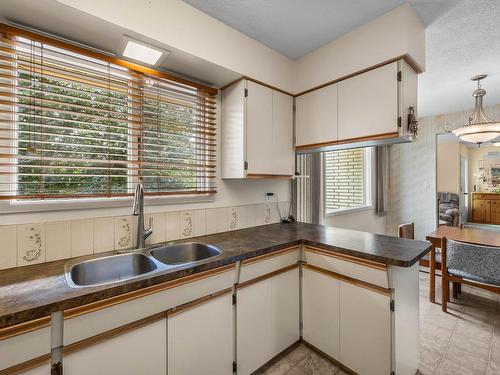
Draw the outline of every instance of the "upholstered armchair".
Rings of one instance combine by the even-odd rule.
[[[455,241],[446,238],[442,238],[442,252],[441,256],[442,262],[442,309],[446,312],[449,299],[449,284],[453,282],[453,295],[456,299],[460,293],[460,284],[465,284],[498,293],[500,293],[500,270],[498,266],[500,263],[500,247],[484,246],[477,245]]]
[[[448,224],[445,225],[459,227],[459,199],[458,195],[454,193],[444,192],[438,192],[439,204],[439,219],[444,221]]]

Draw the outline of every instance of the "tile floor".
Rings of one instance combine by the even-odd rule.
[[[500,296],[489,292],[465,286],[462,287],[462,294],[457,301],[453,299],[449,306],[448,314],[442,313],[440,302],[441,288],[436,289],[437,303],[433,304],[428,301],[428,274],[420,272],[420,327],[421,335],[420,339],[421,353],[419,375],[500,375]],[[272,362],[258,372],[259,375],[344,375],[345,373],[320,355],[303,345],[299,345],[295,349]],[[436,284],[441,285],[439,276]]]

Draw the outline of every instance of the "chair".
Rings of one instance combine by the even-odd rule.
[[[449,283],[453,282],[453,294],[455,298],[458,296],[460,285],[464,284],[494,292],[500,294],[500,247],[483,246],[449,240],[444,237],[442,239],[442,252],[441,257],[443,266],[442,269],[442,310],[447,313],[447,306],[449,299]]]
[[[459,223],[459,199],[458,194],[446,192],[438,192],[439,202],[439,219],[445,221],[447,226],[453,226],[458,227]]]
[[[407,224],[402,224],[398,226],[398,236],[399,238],[414,239],[414,223],[405,223]]]

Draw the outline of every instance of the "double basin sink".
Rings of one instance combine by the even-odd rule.
[[[109,284],[121,281],[129,280],[155,272],[170,268],[189,264],[193,264],[216,257],[224,253],[215,246],[198,243],[188,243],[174,244],[152,248],[142,252],[133,252],[108,256],[80,262],[67,266],[66,279],[69,285],[73,287],[88,287]]]

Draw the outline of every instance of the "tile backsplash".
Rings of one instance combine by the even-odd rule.
[[[135,247],[136,239],[136,218],[132,216],[111,217],[16,225],[0,226],[0,269],[5,269],[116,250],[130,249]],[[282,216],[289,216],[289,202],[280,202],[279,204],[273,203],[177,211],[145,214],[145,226],[148,227],[151,219],[153,233],[146,241],[147,245],[235,230],[279,222],[279,210]]]

